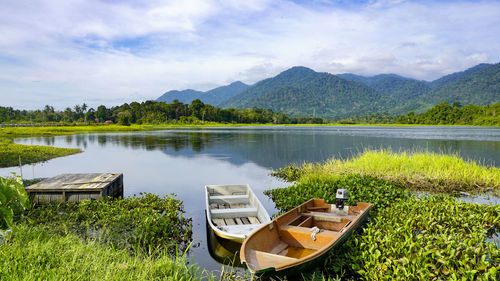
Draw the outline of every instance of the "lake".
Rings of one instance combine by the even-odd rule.
[[[193,247],[190,252],[194,262],[207,269],[218,270],[222,266],[208,255],[205,223],[203,186],[209,184],[249,184],[271,215],[276,212],[274,205],[262,192],[267,189],[282,187],[288,185],[268,175],[272,170],[293,163],[324,161],[333,157],[348,158],[368,148],[390,148],[394,151],[409,150],[426,150],[435,152],[458,153],[462,158],[480,161],[486,165],[500,167],[500,128],[470,127],[402,127],[328,126],[294,127],[263,126],[258,127],[204,128],[188,128],[126,133],[83,134],[66,136],[16,139],[16,143],[82,148],[83,153],[56,159],[40,164],[23,166],[23,178],[50,177],[63,173],[84,173],[99,172],[124,174],[124,196],[130,196],[144,191],[161,195],[175,193],[184,203],[187,217],[193,217]],[[19,167],[0,169],[0,176],[8,176],[12,172],[19,173]]]

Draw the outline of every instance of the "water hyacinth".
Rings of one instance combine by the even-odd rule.
[[[451,197],[442,195],[420,198],[414,197],[397,202],[389,208],[381,209],[378,213],[365,228],[362,235],[354,237],[345,245],[352,249],[346,254],[351,262],[351,268],[366,280],[431,280],[441,278],[452,280],[497,280],[498,272],[500,265],[500,249],[493,243],[486,240],[500,228],[500,205],[492,206],[460,202]]]

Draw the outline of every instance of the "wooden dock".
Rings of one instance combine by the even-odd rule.
[[[93,199],[97,200],[109,196],[118,197],[123,196],[123,174],[97,173],[91,173],[87,174],[62,174],[55,177],[49,178],[25,188],[31,200],[34,204],[49,203],[55,203],[68,201],[73,202],[79,202],[84,200]]]

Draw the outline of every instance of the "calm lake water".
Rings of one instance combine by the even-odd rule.
[[[235,128],[222,128],[168,129],[170,130],[124,133],[84,134],[68,136],[16,139],[17,143],[81,148],[85,152],[75,155],[54,159],[42,164],[23,166],[23,178],[50,177],[63,173],[86,173],[97,172],[124,173],[124,196],[147,192],[163,195],[174,193],[184,202],[186,216],[193,218],[194,246],[190,252],[194,262],[207,269],[219,270],[222,266],[208,254],[205,223],[203,186],[209,184],[250,184],[270,214],[276,213],[273,203],[262,193],[267,189],[282,187],[288,185],[268,175],[272,170],[289,164],[326,160],[333,157],[348,158],[367,148],[391,148],[395,151],[408,150],[427,150],[435,152],[458,153],[465,159],[479,160],[486,165],[500,167],[500,128],[454,127],[247,127]],[[0,176],[6,176],[13,172],[20,173],[18,168],[0,168]]]

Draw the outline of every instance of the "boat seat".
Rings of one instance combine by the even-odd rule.
[[[264,268],[280,266],[297,261],[296,258],[289,257],[256,250],[248,250],[247,262],[253,268]]]
[[[316,240],[311,240],[312,228],[306,227],[295,226],[285,225],[286,226],[281,226],[279,232],[282,240],[291,246],[317,250],[321,248],[329,243],[341,235],[339,232],[321,229],[321,231],[315,235]]]
[[[258,213],[258,212],[257,208],[236,208],[234,209],[210,209],[213,218],[227,218],[246,217],[256,217]]]
[[[247,194],[245,195],[219,195],[209,196],[209,198],[213,200],[214,199],[224,200],[231,199],[245,199],[249,197]]]
[[[323,212],[305,212],[307,213],[302,213],[303,216],[313,217],[315,220],[322,221],[338,222],[342,222],[345,219],[353,219],[357,217],[354,215],[346,215],[344,216],[333,213]]]
[[[222,204],[226,203],[230,204],[243,203],[247,203],[247,205],[250,201],[250,198],[248,194],[244,195],[219,195],[209,196],[209,203]]]

